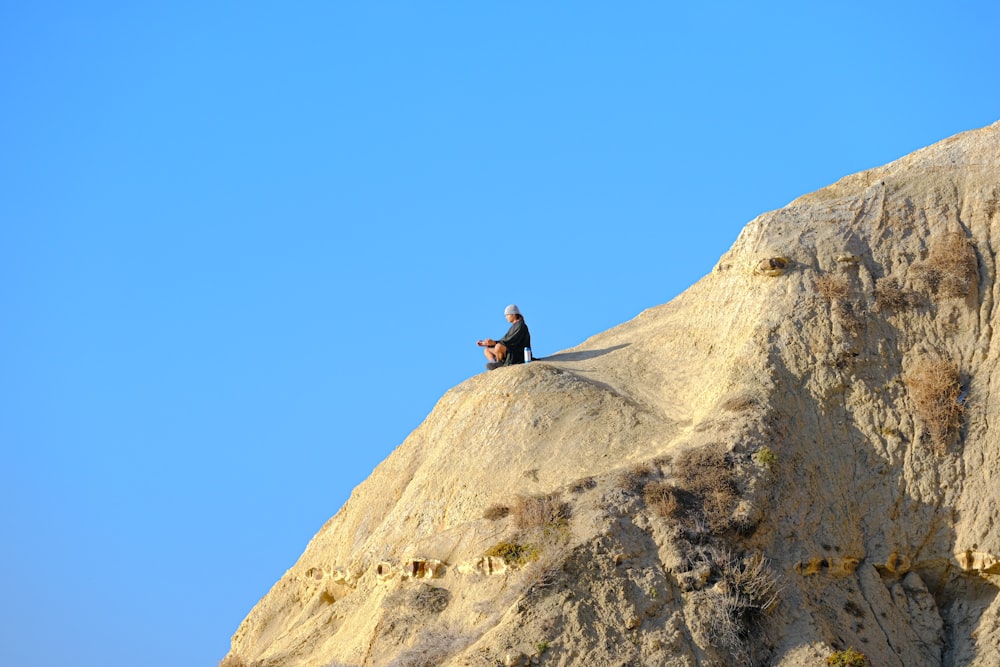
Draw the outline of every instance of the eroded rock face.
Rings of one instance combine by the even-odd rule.
[[[314,538],[300,559],[253,610],[233,636],[229,665],[306,666],[559,664],[563,665],[822,665],[833,651],[854,646],[878,666],[1000,664],[1000,506],[1000,437],[991,429],[1000,343],[993,338],[997,266],[993,248],[1000,246],[1000,124],[947,139],[886,166],[853,175],[750,222],[713,272],[673,301],[545,360],[473,377],[445,394],[423,424],[383,462]]]

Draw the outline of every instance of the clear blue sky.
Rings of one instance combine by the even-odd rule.
[[[0,0],[0,586],[0,664],[21,667],[196,667],[216,665],[241,620],[370,471],[421,422],[444,391],[483,369],[475,339],[504,333],[503,306],[518,302],[532,331],[536,356],[554,353],[668,300],[709,271],[751,218],[855,171],[879,165],[958,132],[1000,120],[1000,11],[996,2],[680,3],[662,2],[19,2]]]

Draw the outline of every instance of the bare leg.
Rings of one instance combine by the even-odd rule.
[[[489,361],[494,363],[500,361],[502,361],[506,358],[507,350],[506,346],[502,344],[497,344],[494,346],[484,348],[484,354]]]

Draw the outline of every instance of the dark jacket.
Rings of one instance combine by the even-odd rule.
[[[503,338],[498,340],[497,343],[507,346],[507,353],[503,365],[507,365],[520,364],[524,363],[524,348],[531,346],[530,337],[530,333],[527,326],[523,320],[519,320],[514,322]]]

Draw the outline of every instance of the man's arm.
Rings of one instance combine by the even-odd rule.
[[[504,337],[494,343],[498,344],[503,344],[509,347],[510,341],[515,340],[522,334],[524,327],[523,321],[518,321],[513,324]]]

